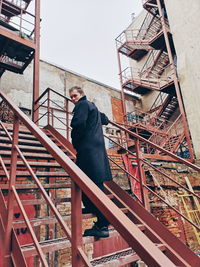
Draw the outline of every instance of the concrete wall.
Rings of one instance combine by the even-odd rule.
[[[112,98],[121,100],[121,95],[120,91],[114,88],[71,71],[47,62],[41,61],[40,64],[40,94],[45,91],[45,89],[49,87],[66,96],[69,96],[69,89],[73,86],[79,86],[83,88],[87,96],[88,100],[94,102],[101,112],[104,112],[110,120],[114,120],[114,107],[112,107]],[[33,69],[31,64],[25,71],[23,76],[6,71],[0,80],[0,89],[4,91],[18,106],[31,110],[32,106],[32,77]],[[55,116],[54,119],[54,126],[61,134],[66,135],[65,127],[62,122],[66,122],[66,115],[59,111],[54,111]],[[133,97],[126,95],[126,100],[127,112],[132,112],[135,105],[140,105],[140,101],[138,101]],[[47,108],[40,109],[39,119],[39,126],[43,127],[47,125],[47,116],[41,116],[47,112]],[[56,104],[64,107],[63,98],[55,94],[51,94],[51,99],[53,99],[55,103],[50,105],[57,108]],[[108,125],[105,130],[105,133],[112,131],[112,126]],[[71,102],[69,108],[72,112],[74,106]],[[106,147],[110,147],[107,139],[106,141]],[[42,102],[46,99],[45,95],[41,102]],[[123,119],[123,114],[121,110],[122,116]],[[69,120],[71,120],[71,115]]]
[[[120,99],[122,94],[116,89],[109,86],[68,70],[63,69],[63,68],[47,62],[41,60],[40,65],[40,94],[48,87],[49,87],[64,95],[68,96],[68,89],[74,86],[81,86],[84,90],[89,100],[94,102],[98,107],[102,111],[108,115],[110,119],[113,119],[111,101],[111,96]],[[0,80],[0,89],[2,90],[18,105],[25,108],[31,109],[32,101],[32,74],[33,70],[32,65],[28,66],[23,75],[16,74],[8,71],[4,73],[4,74]],[[128,109],[128,111],[132,111],[135,101],[133,97],[127,96],[126,98]],[[55,98],[58,103],[61,100]]]
[[[180,83],[182,95],[187,117],[191,134],[196,156],[200,160],[200,124],[199,122],[200,116],[200,51],[199,53],[200,36],[199,30],[200,26],[200,18],[199,14],[200,8],[200,0],[179,0],[173,1],[169,0],[165,0],[168,17],[177,55],[177,67]]]

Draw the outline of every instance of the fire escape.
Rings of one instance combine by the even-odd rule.
[[[33,71],[33,102],[38,98],[39,94],[39,43],[40,7],[40,1],[36,0],[1,0],[0,3],[0,78],[5,71],[9,71],[20,74],[23,74],[24,71],[34,58]]]
[[[125,30],[121,35],[116,38],[120,74],[120,78],[122,89],[122,98],[125,118],[128,129],[135,132],[164,148],[183,157],[193,160],[194,158],[190,135],[188,128],[182,101],[176,68],[176,54],[166,12],[164,1],[149,0],[144,2],[144,8],[147,12],[146,16],[139,30],[133,29]],[[136,109],[132,112],[127,113],[124,98],[124,93],[127,92],[135,93],[146,98],[150,96],[152,91],[159,92],[151,108],[146,111]],[[120,55],[124,55],[132,60],[139,62],[144,61],[143,65],[139,70],[134,67],[128,67],[123,70]],[[145,146],[142,149],[144,157],[160,158],[164,154]]]
[[[70,122],[72,114],[70,107],[70,99],[52,89],[48,88],[38,97],[39,29],[39,1],[35,0],[34,31],[27,37],[22,26],[22,19],[26,14],[30,15],[27,9],[31,1],[10,1],[6,0],[1,2],[3,22],[6,26],[0,26],[1,38],[6,40],[2,54],[9,59],[2,64],[2,74],[6,69],[21,74],[34,56],[34,73],[33,122],[0,90],[0,102],[3,108],[0,109],[0,266],[56,266],[60,264],[58,256],[62,256],[64,251],[71,255],[71,263],[73,267],[92,266],[130,266],[142,259],[150,266],[174,267],[179,266],[190,266],[199,267],[200,259],[149,212],[147,196],[149,192],[153,194],[194,227],[199,232],[200,226],[182,214],[146,185],[144,178],[143,165],[154,168],[149,162],[141,156],[140,145],[144,148],[154,150],[154,154],[163,154],[167,157],[180,162],[195,171],[200,172],[199,167],[167,150],[163,145],[159,145],[148,138],[144,138],[139,130],[144,131],[144,122],[140,122],[141,113],[136,116],[138,126],[135,132],[131,124],[129,129],[110,121],[113,127],[122,133],[120,143],[115,138],[111,141],[128,153],[135,161],[138,173],[133,175],[126,169],[118,165],[124,173],[139,184],[139,194],[132,195],[122,190],[118,184],[113,181],[106,183],[106,196],[74,163],[76,156],[70,140]],[[112,223],[109,229],[110,237],[104,240],[91,237],[82,237],[82,222],[94,218],[94,214],[82,214],[81,197],[82,190]],[[166,96],[166,92],[162,92],[151,108],[151,114],[156,113],[158,120],[157,124],[151,127],[158,128],[156,133],[163,132],[164,124],[162,120],[170,119],[163,106],[170,107],[175,110],[177,105],[177,98],[175,93]],[[14,18],[20,16],[20,31],[9,28]],[[180,187],[199,201],[200,197],[196,193],[177,182]],[[142,71],[144,76],[154,74],[156,67],[146,67]],[[154,54],[155,59],[162,57],[168,65],[165,49]],[[133,153],[129,148],[127,137],[135,141],[135,149]],[[93,256],[87,254],[87,246],[93,245]],[[150,47],[144,46],[142,50],[143,56],[148,53]],[[138,45],[134,54],[140,57],[140,49]],[[147,132],[155,132],[149,129],[149,123],[147,123]],[[158,15],[156,8],[150,11]],[[163,174],[167,179],[172,180],[168,175]],[[60,98],[59,104],[54,100]],[[156,169],[159,173],[163,171]],[[66,195],[62,196],[63,191]]]

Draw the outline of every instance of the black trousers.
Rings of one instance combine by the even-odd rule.
[[[91,201],[82,191],[82,201],[86,209],[90,212],[96,215],[97,219],[96,225],[100,228],[104,227],[105,225],[106,227],[110,224],[109,222],[105,217],[99,210]],[[103,182],[101,183],[96,184],[104,193],[104,186]]]

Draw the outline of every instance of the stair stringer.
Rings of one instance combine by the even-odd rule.
[[[160,222],[152,215],[140,204],[124,191],[115,183],[112,181],[108,181],[110,182],[106,182],[106,186],[110,192],[118,197],[119,201],[121,200],[134,214],[148,230],[160,240],[168,249],[170,254],[174,256],[174,260],[179,264],[180,264],[180,260],[184,265],[182,266],[188,266],[199,267],[199,258],[181,241],[176,237]]]
[[[149,213],[145,208],[119,187],[116,183],[112,181],[107,181],[109,182],[105,182],[106,187],[110,192],[112,194],[116,196],[116,199],[130,209],[133,215],[136,219],[140,221],[140,223],[144,225],[149,235],[153,237],[165,246],[167,249],[165,253],[167,257],[167,253],[173,261],[177,263],[177,266],[188,266],[199,267],[199,259],[189,248],[185,246],[185,244],[176,237],[160,222]],[[68,143],[70,143],[67,139],[62,137],[67,141],[65,147],[68,147],[69,151]],[[53,127],[54,135],[57,131]],[[184,255],[184,257],[181,256]]]

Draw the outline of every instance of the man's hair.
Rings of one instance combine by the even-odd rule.
[[[78,90],[76,91],[82,95],[84,95],[84,92],[82,88],[77,86],[73,86],[73,87],[69,89],[69,93],[70,93],[75,90]]]

